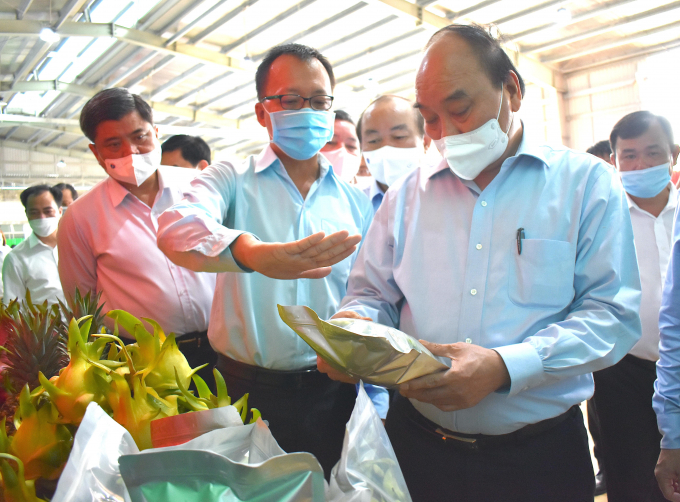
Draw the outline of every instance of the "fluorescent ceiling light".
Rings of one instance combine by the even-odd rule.
[[[41,30],[39,34],[39,38],[43,41],[49,43],[55,43],[60,40],[60,36],[55,32],[51,29],[46,27]]]
[[[65,168],[67,166],[66,162],[62,159],[63,160],[59,160],[56,165],[59,168]]]

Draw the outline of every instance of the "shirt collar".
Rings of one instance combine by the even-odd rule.
[[[368,196],[371,201],[377,196],[384,196],[385,191],[384,193],[383,191],[380,187],[375,179],[374,179],[372,184],[369,187],[369,191]]]
[[[661,210],[660,216],[664,213],[670,210],[674,212],[677,206],[678,191],[671,181],[670,186],[671,184],[668,201],[662,212]],[[626,193],[626,197],[628,204],[629,210],[634,209],[643,212],[647,213],[637,205],[629,195],[630,194]]]
[[[282,169],[284,169],[283,165],[269,143],[255,159],[255,173],[259,173],[263,171],[278,162],[278,166]],[[327,174],[332,173],[334,174],[330,164],[326,158],[322,155],[317,154],[317,158],[320,166],[320,174],[319,179],[323,179]]]
[[[111,203],[114,207],[118,207],[122,203],[126,196],[130,194],[130,192],[113,178],[109,176],[105,181],[107,190]]]
[[[513,157],[509,157],[509,159],[516,159],[522,156],[529,156],[538,160],[548,167],[551,166],[550,165],[545,155],[545,149],[537,145],[532,144],[527,138],[526,130],[526,126],[522,120],[522,138],[518,147],[517,151]],[[445,169],[449,168],[447,160],[444,158],[440,163],[435,165],[430,171],[428,178]]]
[[[39,240],[34,232],[32,232],[27,239],[28,241],[29,248],[34,248],[37,244],[41,244],[43,243]]]

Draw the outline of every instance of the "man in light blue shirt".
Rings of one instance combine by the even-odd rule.
[[[518,115],[525,85],[498,41],[479,26],[449,25],[431,38],[416,79],[417,106],[425,119],[425,131],[434,140],[446,160],[431,169],[420,168],[391,185],[363,243],[338,317],[367,317],[427,341],[423,344],[452,369],[404,383],[389,410],[386,427],[414,501],[593,502],[594,479],[583,418],[577,405],[593,394],[592,372],[618,362],[640,337],[640,283],[627,201],[615,170],[591,156],[560,147],[531,146]],[[319,368],[328,372],[326,364],[319,360]]]
[[[255,108],[260,124],[268,130],[272,142],[259,154],[239,163],[219,162],[203,170],[183,199],[159,218],[158,246],[177,264],[196,270],[228,272],[218,276],[208,335],[212,346],[219,354],[217,367],[222,373],[232,396],[250,393],[249,404],[262,412],[280,446],[287,451],[308,451],[316,455],[327,475],[340,456],[346,423],[353,409],[356,392],[353,386],[334,382],[315,370],[315,352],[278,318],[277,304],[310,306],[323,318],[329,318],[337,309],[343,297],[360,238],[367,232],[372,218],[371,204],[359,190],[338,179],[327,160],[317,153],[333,135],[334,112],[330,112],[334,79],[330,62],[315,50],[295,43],[272,48],[256,72],[256,84],[259,100]],[[325,232],[326,237],[308,250],[304,248],[319,241]]]

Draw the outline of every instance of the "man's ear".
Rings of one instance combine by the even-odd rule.
[[[197,167],[199,170],[203,170],[204,169],[210,165],[206,160],[202,160],[198,163]]]
[[[504,87],[509,93],[511,110],[516,113],[520,109],[521,105],[522,98],[523,98],[518,76],[515,72],[509,71]]]
[[[255,105],[255,112],[257,119],[261,126],[266,127],[266,122],[265,118],[266,112],[262,103],[258,101]]]
[[[671,150],[672,152],[672,165],[671,167],[676,165],[678,160],[678,157],[680,153],[680,145],[676,144],[674,145],[673,145]]]
[[[616,158],[615,153],[612,152],[610,155],[610,163],[614,166],[616,167]]]
[[[106,169],[104,161],[106,159],[102,159],[99,155],[95,145],[91,142],[88,146],[91,151],[95,157],[100,166],[106,171]]]

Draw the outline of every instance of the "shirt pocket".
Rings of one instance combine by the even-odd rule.
[[[523,239],[522,244],[522,250],[521,254],[515,252],[511,268],[509,282],[509,298],[516,305],[522,307],[550,309],[554,308],[563,309],[573,300],[574,294],[573,286],[575,265],[575,254],[569,242],[543,239]]]

